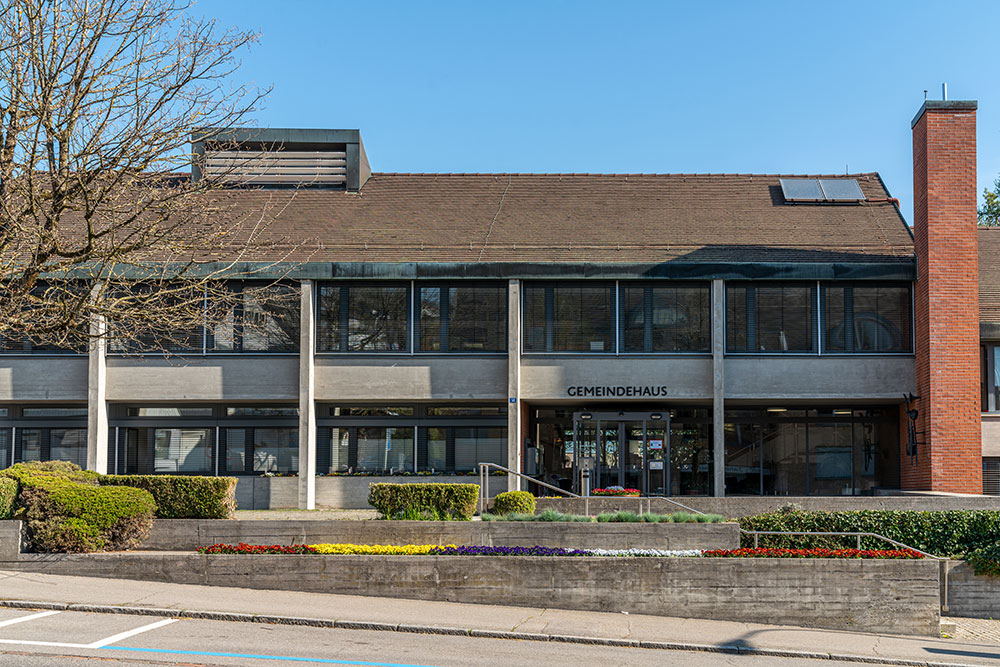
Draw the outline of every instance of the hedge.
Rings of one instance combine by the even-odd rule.
[[[0,520],[9,519],[13,515],[18,489],[18,482],[12,478],[0,477]]]
[[[3,477],[15,480],[18,487],[17,504],[25,511],[27,543],[31,549],[41,552],[87,552],[105,550],[126,550],[147,539],[156,505],[151,494],[140,489],[123,487],[101,487],[96,483],[100,476],[67,462],[17,463],[0,473]]]
[[[415,484],[372,483],[368,498],[369,504],[380,512],[385,519],[428,520],[470,520],[475,512],[479,494],[479,486],[475,484],[443,484],[437,483]]]
[[[493,512],[499,515],[516,514],[534,514],[536,507],[536,502],[534,496],[530,493],[526,491],[509,491],[498,494],[494,499],[493,508]]]
[[[738,520],[744,530],[783,531],[869,532],[885,536],[909,546],[935,555],[961,558],[973,551],[1000,540],[1000,511],[991,510],[947,511],[934,511],[863,510],[835,512],[776,512],[744,517]],[[856,546],[856,537],[792,537],[763,535],[758,537],[760,546],[781,547],[831,547]],[[862,538],[862,549],[884,549],[890,546],[883,541],[873,538]],[[753,546],[753,535],[742,535],[742,546]]]
[[[232,477],[177,476],[163,475],[105,475],[98,480],[102,486],[118,486],[140,488],[152,494],[157,506],[156,517],[165,519],[186,518],[217,519],[228,519],[233,517],[236,506],[235,491],[237,479]]]

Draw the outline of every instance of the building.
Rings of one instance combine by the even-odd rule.
[[[479,461],[496,463],[566,489],[580,489],[582,470],[589,470],[593,487],[621,485],[652,495],[856,495],[908,490],[983,493],[983,472],[1000,470],[1000,439],[995,346],[1000,340],[1000,231],[976,229],[975,102],[927,101],[913,121],[915,217],[912,231],[877,173],[826,175],[399,174],[371,172],[359,132],[343,130],[235,130],[225,136],[249,151],[277,143],[278,174],[250,163],[223,195],[239,211],[277,204],[280,230],[292,243],[288,264],[256,274],[295,297],[280,310],[246,300],[224,324],[193,333],[176,359],[137,354],[112,342],[80,355],[33,349],[23,340],[4,341],[0,358],[0,467],[19,460],[63,458],[103,472],[237,474],[243,506],[351,506],[362,502],[371,476],[425,475],[439,481],[474,472]],[[214,144],[196,145],[210,171],[220,158]]]

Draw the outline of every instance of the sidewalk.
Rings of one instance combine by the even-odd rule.
[[[53,603],[103,605],[302,618],[384,624],[389,631],[405,625],[408,631],[425,631],[432,628],[466,632],[525,633],[540,639],[553,635],[672,644],[682,647],[750,652],[754,650],[804,652],[822,657],[843,656],[901,664],[971,664],[1000,666],[1000,646],[990,640],[1000,629],[1000,621],[959,621],[955,639],[920,638],[876,635],[757,624],[606,613],[393,599],[114,580],[0,571],[0,601],[33,601]]]

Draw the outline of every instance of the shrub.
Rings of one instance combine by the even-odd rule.
[[[441,484],[437,483],[413,484],[374,483],[370,485],[368,501],[371,506],[378,510],[385,519],[409,519],[470,520],[475,512],[479,494],[479,486],[475,484]]]
[[[970,552],[966,557],[967,562],[972,566],[975,574],[1000,577],[1000,542],[992,542]]]
[[[509,491],[498,494],[494,499],[493,506],[494,513],[501,515],[505,515],[514,513],[523,514],[534,514],[536,507],[536,502],[534,496],[530,493],[526,491]]]
[[[237,479],[232,477],[177,476],[169,475],[109,475],[100,477],[100,485],[140,488],[152,494],[157,506],[156,517],[165,519],[184,518],[217,519],[231,519],[236,508],[235,491]]]
[[[103,488],[98,485],[99,475],[67,462],[51,461],[20,463],[0,472],[0,477],[14,480],[18,487],[16,506],[24,510],[27,542],[37,552],[81,552],[129,549],[148,537],[156,502],[148,492],[133,488]]]
[[[13,515],[18,489],[18,482],[12,478],[0,477],[0,520],[9,519]]]
[[[738,521],[744,530],[785,531],[869,532],[879,534],[911,547],[939,556],[960,557],[1000,540],[1000,511],[988,510],[918,512],[920,511],[863,510],[836,512],[813,512],[787,511],[744,517]],[[760,546],[785,547],[835,547],[855,546],[856,542],[854,537],[807,537],[759,536]],[[866,549],[887,548],[886,542],[873,538],[862,538],[862,547]],[[742,535],[742,546],[753,546],[753,535]]]

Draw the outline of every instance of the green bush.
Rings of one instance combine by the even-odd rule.
[[[974,571],[977,575],[986,575],[996,577],[1000,577],[1000,542],[992,542],[972,551],[966,555],[967,562],[973,567]]]
[[[100,476],[66,462],[18,463],[0,473],[2,477],[15,480],[18,488],[17,505],[23,509],[26,522],[26,536],[29,547],[39,552],[85,552],[105,550],[122,550],[134,547],[148,537],[155,508],[153,497],[147,491],[125,487],[100,487],[97,482]]]
[[[412,484],[374,483],[370,486],[368,503],[380,512],[385,519],[401,519],[470,520],[475,512],[479,494],[479,486],[475,484],[458,484],[420,483]]]
[[[12,478],[0,477],[0,520],[9,519],[13,515],[18,489],[18,482]]]
[[[744,517],[739,520],[741,528],[748,530],[773,531],[850,532],[869,532],[885,536],[909,546],[939,556],[960,557],[1000,540],[1000,511],[986,510],[920,512],[888,510],[860,510],[862,511],[820,512],[786,511]],[[854,537],[807,537],[759,536],[759,546],[796,548],[809,547],[824,547],[833,548],[854,547],[856,542]],[[886,549],[886,542],[873,538],[862,538],[862,549]],[[742,535],[742,546],[753,546],[753,535]]]
[[[156,517],[166,519],[182,518],[225,519],[232,518],[236,507],[235,492],[237,479],[232,477],[177,476],[171,475],[107,475],[100,478],[99,483],[103,486],[122,486],[142,489],[152,494],[157,506]]]
[[[495,514],[504,515],[515,513],[522,514],[534,514],[536,507],[536,502],[534,496],[530,493],[526,491],[509,491],[498,494],[494,499],[493,504],[493,510]]]

